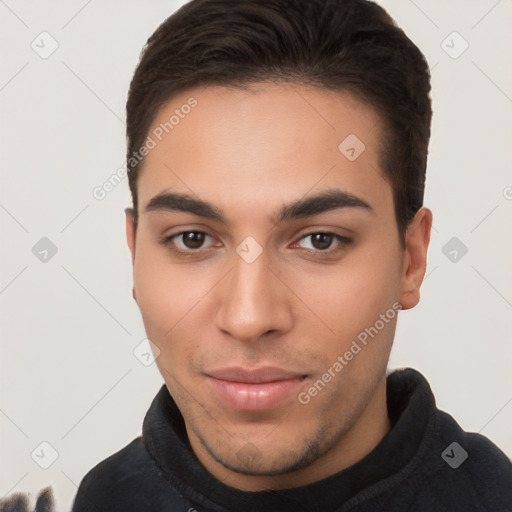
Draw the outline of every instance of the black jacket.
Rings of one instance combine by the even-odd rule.
[[[229,512],[347,511],[470,512],[474,511],[499,512],[512,511],[512,463],[493,443],[481,435],[464,432],[452,417],[436,408],[435,401],[428,383],[420,373],[410,368],[393,372],[387,378],[387,402],[392,428],[373,451],[357,463],[333,476],[306,486],[278,491],[245,492],[225,485],[210,474],[196,458],[189,445],[182,417],[166,386],[162,384],[145,417],[141,436],[91,469],[82,480],[74,500],[72,512],[201,512],[208,511]]]

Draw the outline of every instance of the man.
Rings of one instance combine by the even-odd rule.
[[[431,113],[429,71],[424,57],[381,7],[363,0],[193,0],[167,19],[149,39],[131,83],[127,105],[127,164],[133,207],[126,210],[126,233],[133,264],[134,293],[164,384],[146,413],[141,436],[96,466],[82,479],[72,511],[349,511],[406,510],[423,511],[512,511],[512,464],[498,448],[483,436],[464,432],[452,417],[438,409],[426,379],[412,368],[386,373],[399,311],[419,304],[433,215],[423,202]]]

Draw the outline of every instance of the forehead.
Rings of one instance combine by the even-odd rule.
[[[178,94],[159,109],[148,134],[152,148],[146,157],[138,183],[139,204],[143,208],[153,196],[165,190],[181,191],[231,204],[235,199],[248,205],[259,206],[273,200],[295,199],[316,188],[336,187],[382,205],[390,201],[392,192],[380,168],[381,120],[374,110],[348,94],[299,85],[262,83],[251,86],[249,90],[216,86],[196,87]]]

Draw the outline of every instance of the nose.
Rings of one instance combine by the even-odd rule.
[[[265,251],[250,264],[236,253],[232,256],[234,268],[227,275],[218,291],[220,295],[220,306],[216,314],[216,326],[225,333],[242,342],[256,341],[264,335],[272,333],[285,332],[291,328],[292,322],[291,304],[287,294],[292,294],[278,276],[277,265],[270,262]]]

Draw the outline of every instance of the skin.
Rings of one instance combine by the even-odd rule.
[[[192,449],[202,464],[216,477],[234,488],[251,491],[296,487],[325,478],[357,462],[371,451],[390,429],[386,403],[385,373],[396,326],[396,316],[307,404],[300,403],[295,393],[273,410],[246,413],[223,405],[207,387],[205,372],[234,365],[252,369],[270,365],[307,375],[298,391],[307,391],[349,348],[353,340],[398,301],[405,311],[419,302],[432,221],[432,211],[422,207],[408,226],[405,251],[400,247],[391,188],[379,167],[380,119],[373,109],[347,94],[299,85],[262,83],[247,91],[214,86],[190,89],[178,95],[160,109],[150,131],[166,120],[193,95],[199,103],[147,156],[138,184],[139,220],[135,231],[131,211],[126,211],[126,235],[133,262],[134,297],[140,309],[147,334],[160,351],[156,363],[183,416]],[[275,225],[268,218],[285,204],[327,189],[343,190],[364,199],[374,209],[341,208]],[[183,192],[210,202],[224,212],[227,223],[177,211],[144,211],[151,198],[164,191]],[[182,258],[160,242],[159,238],[189,230],[207,233],[201,246],[176,236],[173,246],[195,254]],[[350,162],[337,147],[352,132],[367,146],[357,160]],[[241,258],[235,248],[249,235],[264,249],[251,264]],[[310,234],[328,232],[351,238],[352,242],[344,247],[334,238],[323,245]]]

